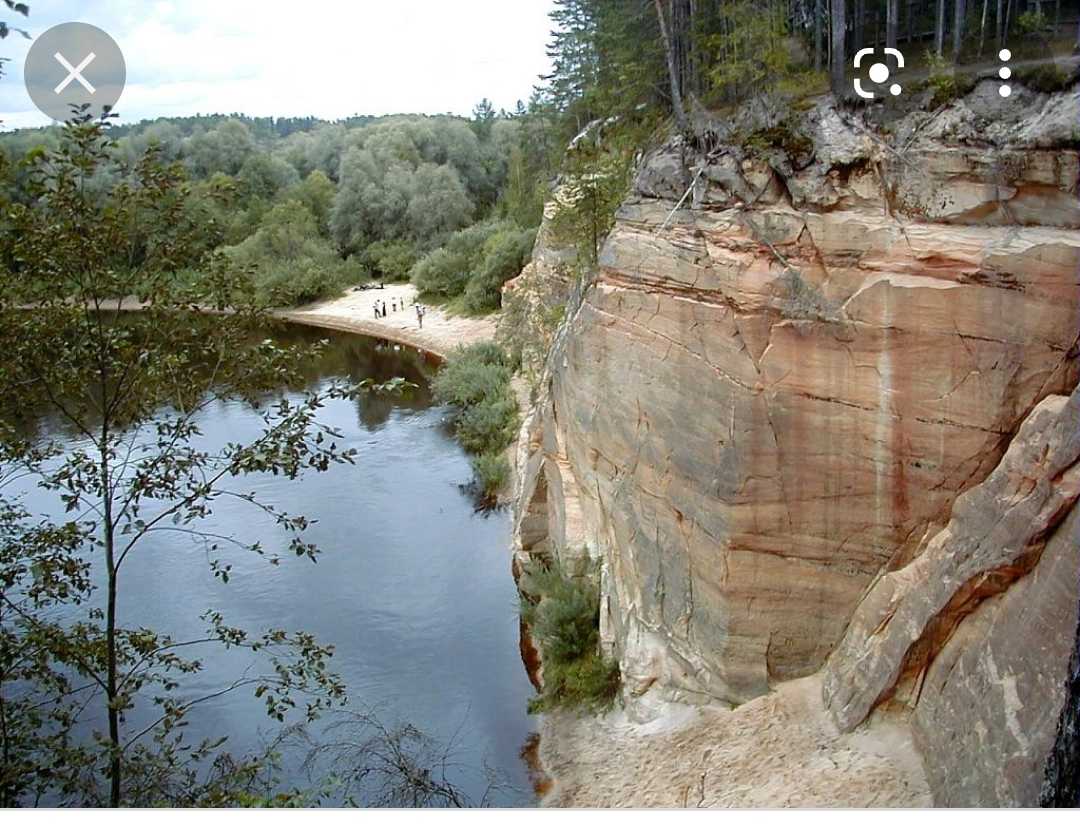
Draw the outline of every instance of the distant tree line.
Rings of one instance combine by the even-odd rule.
[[[436,261],[467,262],[476,267],[433,282],[431,261],[419,271],[418,282],[431,299],[459,300],[460,309],[480,313],[499,308],[502,282],[517,274],[531,251],[530,231],[540,223],[548,163],[544,116],[529,117],[523,102],[512,112],[499,111],[485,98],[470,119],[450,116],[355,117],[334,123],[311,118],[252,118],[239,115],[202,115],[109,126],[110,153],[85,185],[103,195],[131,176],[149,150],[163,163],[176,165],[186,179],[184,216],[202,226],[200,254],[217,249],[257,272],[260,289],[270,304],[297,304],[334,294],[344,287],[374,279],[384,281],[409,279],[415,268],[453,239],[456,251],[467,241],[474,243],[463,255],[440,254]],[[56,150],[61,134],[58,127],[16,131],[0,137],[0,149],[13,171],[2,194],[13,203],[27,203],[34,195],[28,179],[30,166],[19,162],[35,152]],[[501,252],[484,252],[490,235],[501,233]],[[179,261],[178,278],[192,280],[198,276],[189,270]],[[457,235],[475,225],[485,230]]]

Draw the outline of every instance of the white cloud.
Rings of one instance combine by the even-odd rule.
[[[440,0],[317,2],[303,6],[282,0],[192,0],[149,3],[130,0],[96,3],[94,14],[86,14],[85,3],[50,4],[39,0],[31,3],[31,22],[34,33],[70,18],[96,24],[110,33],[121,45],[128,67],[128,85],[117,109],[125,121],[167,115],[238,111],[253,115],[314,115],[325,118],[398,112],[452,112],[466,114],[481,97],[490,97],[496,105],[511,108],[518,99],[526,99],[540,74],[549,68],[545,51],[552,0]],[[28,44],[9,39],[1,52],[12,58],[9,75],[0,82],[0,116],[7,128],[48,122],[32,108],[21,82],[21,66]]]

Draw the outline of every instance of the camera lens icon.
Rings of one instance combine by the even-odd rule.
[[[887,63],[878,61],[872,64],[868,71],[870,82],[880,86],[887,82],[890,76],[891,71]],[[856,94],[865,99],[874,99],[876,94],[863,88],[861,78],[855,77],[853,84]],[[903,55],[899,50],[887,47],[883,50],[886,55],[895,58],[898,69],[903,69],[905,64]],[[862,60],[876,51],[872,48],[865,48],[856,53],[853,63],[855,69],[861,69]],[[902,88],[898,83],[892,83],[889,88],[890,93],[894,96],[901,94]]]

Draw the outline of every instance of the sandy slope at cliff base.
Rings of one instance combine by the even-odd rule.
[[[730,711],[710,708],[692,710],[674,705],[654,723],[636,724],[621,710],[595,719],[562,712],[546,716],[541,735],[540,760],[555,784],[543,801],[544,806],[593,807],[917,807],[933,805],[922,767],[903,718],[882,710],[865,726],[849,734],[839,734],[822,710],[820,677],[814,676],[782,684],[777,690]]]

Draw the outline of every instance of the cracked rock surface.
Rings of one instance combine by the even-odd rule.
[[[937,113],[916,112],[882,131],[864,116],[819,102],[800,122],[814,149],[794,157],[781,147],[755,152],[721,138],[693,148],[677,138],[647,154],[605,246],[591,285],[552,340],[541,391],[519,440],[518,552],[589,553],[603,560],[602,637],[619,658],[627,693],[694,702],[743,703],[831,664],[825,676],[830,710],[842,729],[856,727],[884,698],[904,701],[914,712],[921,748],[941,765],[936,794],[948,783],[947,744],[933,728],[974,696],[978,679],[1006,680],[1004,668],[1042,668],[1039,684],[1002,700],[979,727],[973,717],[962,749],[997,749],[980,771],[999,780],[975,781],[956,801],[1027,800],[1029,792],[999,778],[1033,769],[1041,746],[1008,744],[1009,720],[1057,719],[1061,698],[1049,692],[1059,652],[1048,644],[1034,653],[1016,630],[1032,620],[1012,594],[1058,588],[1044,572],[1065,550],[1035,554],[1067,518],[1072,502],[1058,483],[1056,505],[1018,502],[1039,490],[990,495],[965,517],[969,523],[1030,515],[1033,534],[1014,548],[992,536],[985,547],[991,586],[937,591],[908,581],[914,571],[933,580],[968,551],[948,526],[964,513],[957,498],[990,482],[1019,430],[1030,447],[1043,437],[1020,429],[1025,420],[1049,425],[1080,379],[1080,91],[1021,95],[1005,110],[989,82]],[[1077,595],[1065,589],[1052,598],[1073,609],[1039,614],[1041,634],[1075,638]],[[874,630],[904,582],[914,594],[887,645]],[[978,649],[996,652],[997,679],[975,668]]]

